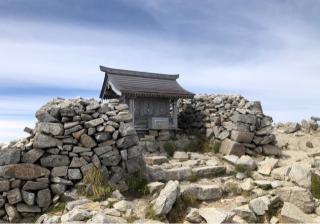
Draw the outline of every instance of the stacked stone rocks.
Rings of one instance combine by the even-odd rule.
[[[220,151],[225,154],[235,154],[240,156],[246,153],[251,154],[263,153],[269,155],[278,155],[279,151],[274,145],[275,141],[275,137],[273,134],[272,118],[263,114],[262,108],[260,102],[250,102],[243,97],[238,95],[198,95],[191,99],[187,99],[179,101],[179,127],[186,131],[199,132],[206,135],[209,139],[222,141]]]
[[[120,104],[118,100],[109,100],[105,102],[100,102],[93,100],[85,100],[80,98],[72,100],[57,99],[48,103],[38,110],[36,114],[37,122],[35,129],[25,128],[31,136],[13,145],[3,146],[0,152],[0,218],[9,221],[13,221],[21,217],[31,216],[44,211],[48,209],[50,205],[64,195],[66,191],[82,179],[88,170],[94,167],[102,170],[112,185],[122,188],[126,187],[125,178],[128,174],[138,171],[142,164],[141,150],[138,146],[138,138],[132,123],[132,116],[128,110],[128,105]]]

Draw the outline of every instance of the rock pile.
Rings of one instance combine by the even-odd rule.
[[[260,102],[250,102],[241,96],[225,95],[198,95],[191,99],[184,99],[179,102],[179,127],[187,131],[199,132],[205,134],[209,139],[222,141],[220,151],[224,154],[235,154],[239,156],[246,154],[254,155],[255,154],[278,155],[280,151],[274,145],[275,141],[275,137],[273,134],[272,118],[263,114]]]
[[[105,102],[100,102],[92,100],[79,99],[70,100],[58,99],[49,102],[38,110],[36,114],[37,122],[35,129],[26,128],[25,131],[31,134],[28,138],[14,144],[3,146],[0,151],[0,218],[11,222],[21,217],[29,217],[47,210],[52,203],[57,200],[71,187],[81,180],[88,170],[94,167],[102,169],[111,184],[121,188],[126,188],[125,178],[128,173],[136,172],[141,168],[142,160],[141,151],[138,145],[138,139],[135,129],[131,123],[132,117],[128,110],[128,105],[120,104],[118,100],[109,100]]]
[[[287,134],[291,134],[300,131],[307,134],[312,133],[317,131],[319,126],[318,125],[316,121],[312,120],[308,121],[306,120],[302,120],[301,123],[294,122],[280,123],[277,124],[276,127],[278,131],[283,132]]]

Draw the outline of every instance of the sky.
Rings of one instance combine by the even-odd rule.
[[[0,0],[0,143],[25,136],[22,129],[26,126],[33,127],[35,120],[34,115],[36,110],[47,101],[56,97],[72,98],[77,96],[98,98],[103,79],[103,73],[99,71],[99,65],[116,68],[173,74],[180,74],[179,82],[185,88],[195,93],[240,94],[251,100],[261,100],[265,114],[272,116],[275,122],[300,121],[314,115],[320,116],[320,14],[320,0],[200,0],[54,0]]]

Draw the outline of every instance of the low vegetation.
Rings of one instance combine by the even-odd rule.
[[[79,185],[78,189],[78,193],[89,198],[94,201],[99,201],[107,199],[111,194],[114,190],[108,182],[107,179],[103,173],[102,170],[95,168],[91,168],[91,169],[87,171],[83,178],[82,185]]]
[[[197,207],[198,203],[197,199],[191,196],[185,196],[181,195],[176,201],[173,206],[171,210],[167,216],[168,221],[171,223],[181,223],[184,221],[184,217],[185,217],[187,213],[188,207]]]
[[[127,178],[128,189],[128,193],[132,196],[138,197],[141,196],[149,194],[147,186],[148,182],[143,173],[138,171],[138,172],[135,173],[131,175]]]
[[[52,214],[56,213],[59,213],[64,211],[66,206],[66,202],[58,202],[57,204],[53,205],[49,208],[48,213],[54,213]]]
[[[248,168],[244,166],[240,165],[236,165],[235,168],[235,173],[240,172],[238,173],[243,173],[248,177],[252,177],[253,173],[252,175],[252,170],[251,170]]]
[[[319,178],[314,174],[312,174],[311,177],[311,192],[313,196],[314,197],[318,199],[320,199],[320,178]]]
[[[175,151],[176,151],[176,147],[173,143],[169,142],[166,142],[163,146],[164,149],[167,154],[172,157]]]
[[[189,152],[210,153],[208,152],[218,153],[220,149],[220,145],[221,145],[220,141],[215,140],[211,141],[205,136],[204,135],[199,133],[195,133],[194,136],[194,137],[189,144],[185,147],[184,151]]]
[[[145,216],[147,219],[156,220],[162,220],[160,219],[162,218],[157,215],[156,214],[153,208],[153,206],[149,206],[146,208],[146,212]]]

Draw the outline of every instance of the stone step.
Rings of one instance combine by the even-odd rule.
[[[149,166],[147,166],[148,173],[151,180],[154,181],[161,181],[178,180],[180,181],[187,180],[192,177],[195,176],[199,178],[212,177],[213,177],[226,174],[226,167],[222,166],[208,166],[192,168],[188,167],[184,167],[168,169],[157,168]]]
[[[201,201],[212,200],[217,200],[222,198],[223,192],[222,187],[215,184],[205,185],[207,184],[189,184],[187,185],[181,185],[181,194],[184,196],[191,196],[191,197]]]

